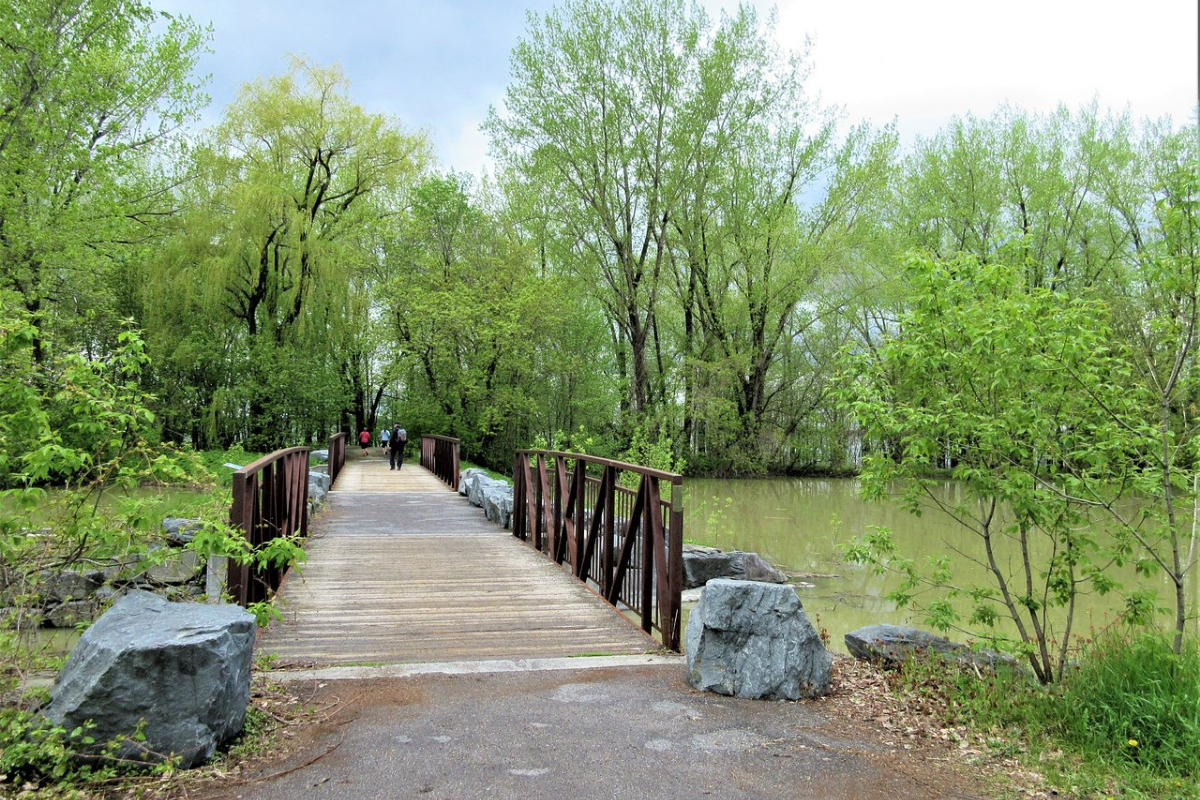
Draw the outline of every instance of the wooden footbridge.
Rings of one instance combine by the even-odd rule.
[[[682,519],[677,491],[666,504],[659,499],[657,478],[638,490],[619,487],[614,462],[603,462],[591,478],[583,457],[525,452],[517,457],[516,511],[511,531],[492,521],[457,491],[457,451],[447,458],[440,436],[422,440],[422,460],[392,471],[378,448],[363,457],[355,451],[340,465],[336,446],[331,456],[336,479],[322,511],[312,520],[255,521],[250,512],[279,508],[286,514],[300,505],[281,496],[302,470],[280,458],[274,468],[247,466],[240,491],[235,477],[234,520],[260,548],[274,531],[305,536],[307,562],[284,572],[231,568],[230,588],[243,603],[265,597],[273,579],[278,587],[273,602],[280,615],[260,636],[257,649],[274,657],[276,668],[429,663],[648,653],[664,648],[678,649],[680,576],[671,568],[681,547]],[[293,462],[307,464],[307,450],[294,447]]]

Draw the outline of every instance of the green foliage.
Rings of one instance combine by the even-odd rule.
[[[620,460],[641,466],[682,475],[686,466],[684,460],[677,455],[673,440],[666,426],[661,426],[656,436],[650,436],[646,426],[639,425],[634,431],[628,448],[620,455]]]
[[[514,450],[525,445],[545,406],[534,370],[564,327],[543,310],[567,304],[559,284],[541,279],[529,268],[526,251],[506,231],[502,220],[468,195],[469,184],[464,177],[453,175],[430,177],[415,188],[413,208],[388,244],[386,261],[391,276],[383,292],[389,329],[404,356],[396,360],[407,390],[405,406],[409,430],[452,431],[460,439],[464,456],[497,468],[508,466]],[[547,377],[553,394],[557,368]]]
[[[1195,640],[1188,640],[1181,654],[1176,654],[1167,638],[1154,631],[1105,636],[1089,645],[1076,666],[1064,674],[1061,694],[1056,704],[1056,736],[1098,761],[1139,767],[1153,773],[1200,783],[1200,752],[1195,744],[1200,741],[1200,651]]]
[[[82,726],[69,732],[60,726],[55,726],[39,713],[11,708],[0,709],[0,772],[9,781],[16,783],[23,781],[44,779],[60,785],[82,780],[103,779],[112,775],[111,766],[96,769],[89,765],[82,765],[72,759],[80,746],[91,746],[96,742]]]
[[[953,517],[970,536],[950,545],[985,566],[991,590],[972,590],[976,605],[970,624],[990,624],[1003,612],[1040,680],[1051,681],[1062,670],[1077,604],[1091,592],[1102,594],[1116,589],[1104,567],[1129,549],[1119,540],[1111,546],[1101,541],[1087,514],[1094,508],[1112,504],[1121,487],[1135,481],[1155,443],[1154,429],[1145,420],[1146,394],[1129,381],[1128,360],[1111,339],[1104,305],[1025,285],[1023,271],[1001,263],[982,264],[967,255],[944,261],[913,256],[906,267],[913,306],[901,319],[898,332],[868,353],[858,354],[840,397],[877,449],[864,458],[863,491],[867,497],[882,499],[899,480],[905,506],[917,513],[926,503]],[[906,573],[897,600],[909,600],[918,586],[954,594],[962,591],[946,562],[924,571],[868,539],[852,554]],[[953,463],[952,475],[966,489],[961,503],[947,505],[925,489],[924,476],[945,462]],[[942,601],[925,602],[933,623],[943,628],[964,623]]]
[[[168,504],[177,504],[176,499],[157,491],[167,485],[194,487],[209,482],[209,474],[193,453],[156,442],[155,420],[139,382],[149,363],[139,334],[129,326],[118,335],[114,349],[101,358],[89,359],[48,347],[41,361],[33,357],[34,336],[49,346],[57,341],[38,330],[28,314],[7,304],[0,355],[6,369],[0,372],[0,443],[4,454],[0,496],[0,555],[6,611],[5,625],[13,632],[0,643],[0,667],[7,679],[19,675],[42,662],[43,654],[26,646],[26,635],[41,623],[41,612],[51,574],[65,570],[88,571],[100,559],[133,566],[147,559]]]
[[[165,167],[174,163],[181,144],[180,128],[202,104],[202,96],[190,73],[208,35],[186,17],[163,18],[144,2],[121,0],[58,1],[30,0],[5,6],[3,47],[0,53],[0,177],[0,290],[15,290],[40,333],[32,343],[34,359],[40,362],[50,351],[40,336],[53,336],[63,348],[92,352],[113,346],[125,312],[116,295],[122,283],[121,268],[128,258],[136,259],[162,230],[162,222],[170,213],[169,185],[176,179]]]
[[[992,753],[1021,759],[1046,777],[1049,784],[1075,796],[1192,800],[1200,796],[1200,759],[1194,746],[1200,731],[1200,656],[1193,641],[1178,655],[1167,638],[1158,632],[1128,628],[1089,643],[1056,687],[1043,687],[1021,672],[1005,669],[990,673],[948,664],[940,658],[907,662],[897,682],[897,691],[936,711],[947,725],[966,726],[971,737]]]

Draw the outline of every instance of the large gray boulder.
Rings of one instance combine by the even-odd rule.
[[[95,726],[90,733],[99,749],[112,740],[120,741],[117,756],[153,764],[175,754],[184,768],[201,764],[242,730],[249,698],[252,651],[256,627],[254,616],[237,606],[170,603],[149,592],[133,591],[122,598],[81,636],[51,691],[51,700],[44,713],[53,723],[71,730],[91,720]],[[141,729],[145,741],[132,738]]]
[[[725,578],[739,580],[761,581],[780,584],[788,582],[787,575],[771,565],[756,553],[737,551],[724,552],[716,548],[693,545],[684,545],[683,559],[684,573],[684,590],[700,587],[715,578]]]
[[[1002,664],[1012,667],[1019,667],[1019,662],[1011,656],[986,649],[977,651],[932,633],[911,627],[885,624],[877,624],[862,627],[844,635],[844,639],[848,652],[857,659],[895,668],[914,658],[922,658],[934,655],[955,661],[975,664],[993,669]]]
[[[311,502],[318,505],[322,504],[331,486],[331,479],[329,475],[322,472],[310,471],[308,475],[308,497]]]
[[[498,524],[507,529],[511,526],[511,522],[513,507],[513,493],[511,485],[504,482],[492,482],[484,487],[482,491],[482,505],[487,519]]]
[[[700,601],[690,614],[685,636],[685,647],[689,680],[696,689],[737,697],[793,700],[829,693],[832,658],[804,612],[793,587],[754,581],[715,579],[708,582]]]
[[[467,499],[474,506],[482,508],[484,501],[483,497],[485,490],[489,487],[494,485],[496,481],[485,473],[482,473],[471,476],[467,489]]]
[[[486,471],[479,468],[469,468],[462,471],[460,475],[458,493],[462,496],[469,498],[471,487],[475,485],[480,476],[487,477]]]

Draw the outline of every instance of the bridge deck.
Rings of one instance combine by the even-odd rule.
[[[283,619],[275,621],[260,639],[259,650],[278,656],[277,666],[363,665],[653,652],[658,646],[588,589],[540,554],[533,552],[414,462],[397,472],[388,470],[386,459],[374,456],[348,460],[324,511],[311,524],[307,564],[288,575],[280,591]]]

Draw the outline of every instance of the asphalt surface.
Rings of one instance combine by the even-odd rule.
[[[428,674],[360,680],[308,678],[292,686],[319,707],[335,708],[325,722],[293,732],[294,747],[285,758],[256,766],[242,782],[210,797],[251,798],[264,800],[401,798],[551,800],[567,798],[828,798],[835,800],[982,798],[943,751],[937,759],[899,749],[870,728],[827,713],[826,700],[789,702],[743,700],[695,691],[687,682],[682,660],[675,664],[472,674]]]

